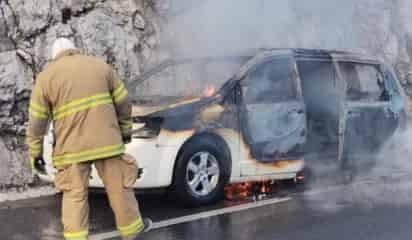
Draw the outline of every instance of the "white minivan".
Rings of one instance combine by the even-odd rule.
[[[234,73],[219,81],[223,83],[214,90],[210,87],[199,97],[154,96],[136,101],[133,107],[133,131],[132,142],[126,146],[127,152],[136,158],[142,175],[135,184],[138,189],[168,188],[181,200],[190,205],[200,205],[209,204],[222,198],[225,184],[238,182],[274,179],[294,179],[304,167],[304,158],[315,152],[318,158],[323,154],[332,156],[345,164],[357,154],[372,154],[389,139],[402,124],[405,115],[404,92],[390,67],[375,59],[347,52],[301,49],[268,49],[253,55],[166,61],[144,74],[142,80],[158,76],[162,71],[175,72],[182,65],[195,64],[201,76],[213,76],[210,66],[236,66]],[[45,153],[48,175],[39,176],[48,181],[52,180],[54,171],[51,162],[51,142],[46,138]],[[103,186],[94,168],[90,183],[94,188]],[[182,74],[189,77],[194,75]]]

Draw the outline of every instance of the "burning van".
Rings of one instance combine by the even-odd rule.
[[[183,89],[190,90],[194,89],[193,72],[178,71],[179,67],[188,64],[194,64],[198,77],[210,79],[196,97],[181,93],[179,97],[162,94],[146,96],[144,92],[137,93],[133,110],[134,129],[132,142],[127,145],[127,152],[136,157],[142,175],[135,186],[140,189],[155,188],[167,188],[174,192],[179,199],[191,205],[199,205],[211,203],[221,198],[226,184],[251,181],[294,179],[304,167],[306,158],[331,159],[341,165],[352,159],[361,159],[364,154],[371,156],[400,128],[405,120],[404,93],[392,69],[378,60],[361,55],[346,52],[298,49],[270,49],[254,54],[216,58],[187,59],[167,61],[143,74],[138,84],[150,83],[149,78],[159,78],[163,74],[172,78],[186,77],[190,80],[186,83],[174,82],[168,84],[180,83]],[[208,68],[213,65],[221,67],[231,65],[232,72],[211,81]],[[103,186],[94,169],[91,186]],[[134,85],[128,89],[140,89]]]

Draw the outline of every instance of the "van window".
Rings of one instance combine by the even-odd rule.
[[[365,64],[346,62],[341,62],[339,64],[343,77],[346,81],[347,85],[346,93],[347,95],[347,99],[351,101],[378,101],[383,100],[384,92],[383,76],[376,65]]]
[[[249,73],[242,82],[243,99],[245,103],[274,102],[281,102],[296,99],[296,85],[294,81],[293,64],[292,59],[276,59],[263,63]]]
[[[205,89],[210,87],[215,92],[229,79],[234,75],[239,68],[243,65],[246,60],[243,58],[232,58],[228,59],[222,58],[218,58],[214,59],[196,59],[179,62],[163,66],[154,73],[146,78],[143,84],[140,84],[137,88],[136,95],[143,99],[151,99],[154,97],[205,97]]]

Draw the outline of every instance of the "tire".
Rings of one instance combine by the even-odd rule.
[[[194,138],[184,145],[178,157],[175,168],[172,189],[175,196],[179,202],[188,207],[195,207],[213,204],[222,199],[225,185],[228,181],[230,176],[230,155],[225,143],[221,140],[209,135],[201,135]]]

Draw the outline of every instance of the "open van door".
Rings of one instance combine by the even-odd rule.
[[[337,67],[342,86],[342,98],[340,123],[339,160],[344,168],[356,166],[366,166],[370,168],[374,162],[373,160],[374,154],[394,133],[399,125],[399,112],[393,108],[393,103],[396,99],[396,94],[393,90],[393,81],[384,68],[379,62],[369,61],[355,61],[343,58],[335,57],[335,66]]]
[[[256,61],[247,71],[240,82],[240,123],[245,144],[249,151],[248,152],[245,160],[241,162],[241,175],[245,176],[256,175],[284,174],[299,171],[298,167],[303,165],[303,161],[294,161],[302,158],[303,154],[303,146],[306,140],[306,116],[305,107],[302,95],[301,84],[297,70],[296,63],[292,51],[288,54],[281,55],[275,54],[272,56],[260,58]],[[280,164],[283,159],[284,164]]]

